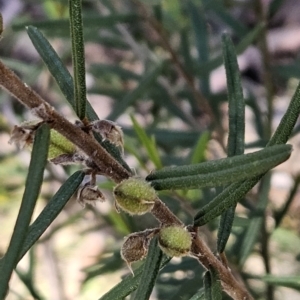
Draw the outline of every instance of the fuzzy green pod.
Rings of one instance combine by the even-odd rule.
[[[56,131],[52,129],[50,133],[50,142],[48,154],[48,159],[51,160],[61,155],[66,154],[72,154],[76,152],[76,146],[71,142],[59,133]]]
[[[120,208],[124,211],[132,215],[141,215],[151,211],[157,198],[156,192],[145,180],[138,178],[130,178],[123,181],[115,187],[114,191],[114,195],[116,202],[116,206]]]
[[[189,252],[192,244],[192,240],[191,233],[189,232],[184,228],[180,226],[169,226],[167,227],[163,227],[160,229],[158,242],[159,240],[159,245],[163,252],[169,256],[172,257],[174,256],[179,257],[187,255]]]

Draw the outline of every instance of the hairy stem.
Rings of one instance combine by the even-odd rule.
[[[190,230],[194,233],[194,237],[191,249],[191,255],[198,259],[199,262],[208,270],[212,268],[217,271],[224,291],[231,297],[235,300],[254,300],[254,299],[241,284],[234,277],[229,268],[225,267],[222,263],[211,251],[207,246],[200,238],[198,235],[198,227],[191,227]]]
[[[62,116],[51,106],[28,86],[22,82],[20,78],[0,61],[0,85],[9,92],[23,104],[31,110],[33,114],[47,122],[50,126],[69,140],[75,145],[89,156],[97,166],[101,172],[113,180],[118,183],[132,175],[112,157],[92,136],[85,132],[75,125],[71,123]]]

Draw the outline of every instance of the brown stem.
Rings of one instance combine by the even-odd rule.
[[[194,237],[191,249],[191,255],[196,258],[205,268],[209,270],[211,268],[215,269],[217,272],[223,288],[226,293],[231,297],[236,300],[255,300],[247,291],[242,285],[242,284],[237,281],[232,274],[229,268],[226,268],[222,263],[211,251],[201,239],[198,235],[198,230],[195,226],[192,230],[193,234],[194,232]]]
[[[0,85],[9,92],[23,104],[29,108],[35,115],[49,123],[49,125],[73,143],[90,157],[97,166],[104,174],[112,179],[116,182],[119,182],[131,176],[131,174],[116,161],[101,145],[88,134],[67,120],[57,112],[43,99],[28,86],[21,81],[20,78],[0,61]]]
[[[169,209],[159,198],[155,201],[154,207],[153,207],[151,212],[154,216],[161,224],[166,225],[178,225],[182,226],[183,224]]]
[[[9,69],[0,61],[0,85],[9,92],[32,111],[36,115],[45,121],[49,123],[51,127],[60,133],[88,155],[93,161],[99,169],[101,171],[116,182],[119,182],[131,176],[131,174],[125,169],[104,149],[87,133],[82,130],[77,126],[71,123],[55,111],[52,107],[30,88],[25,84]],[[224,266],[198,236],[197,232],[197,228],[189,227],[194,236],[191,251],[191,255],[196,258],[204,267],[208,269],[212,267],[218,272],[224,291],[230,295],[234,299],[238,300],[242,299],[249,300],[253,299],[241,285],[235,279],[229,269]],[[178,225],[182,226],[183,224],[168,208],[160,199],[157,199],[151,212],[162,225]]]

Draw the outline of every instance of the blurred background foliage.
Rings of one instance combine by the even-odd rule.
[[[246,147],[247,153],[264,146],[285,110],[300,77],[300,19],[300,2],[295,0],[222,0],[143,0],[137,1],[101,0],[83,0],[83,16],[86,59],[88,98],[99,117],[117,121],[123,128],[125,135],[125,160],[138,176],[145,176],[152,170],[163,166],[196,163],[225,156],[228,127],[226,84],[225,73],[222,66],[221,35],[225,30],[230,33],[236,46],[246,102]],[[116,213],[111,196],[112,183],[100,177],[99,185],[110,201],[83,209],[73,198],[37,244],[19,264],[11,283],[8,299],[98,299],[117,283],[129,272],[119,254],[124,235],[155,226],[156,222],[152,216],[134,217]],[[255,299],[298,299],[300,295],[300,260],[299,150],[299,125],[293,135],[294,153],[289,161],[274,170],[269,189],[255,188],[238,206],[231,237],[227,246],[226,252],[232,271],[243,278]],[[75,120],[75,116],[32,44],[26,32],[26,26],[33,25],[43,32],[68,69],[72,64],[67,1],[62,0],[42,1],[2,0],[0,6],[5,28],[0,49],[1,59],[69,120]],[[22,194],[30,156],[27,150],[17,151],[14,146],[7,144],[12,126],[32,117],[29,112],[7,94],[0,91],[0,179],[0,205],[1,231],[0,252],[4,253],[11,234]],[[203,269],[190,258],[174,259],[161,271],[152,299],[190,299],[202,286]],[[191,223],[196,210],[208,202],[216,194],[215,188],[189,191],[160,192],[161,198],[185,224]],[[40,211],[61,185],[78,167],[62,167],[49,164],[35,215]],[[216,220],[201,228],[201,233],[212,250],[216,249],[216,230],[219,224]],[[264,202],[263,213],[255,208],[258,202]]]

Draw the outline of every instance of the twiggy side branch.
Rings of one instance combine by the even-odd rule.
[[[20,78],[0,61],[0,85],[27,107],[38,117],[47,122],[50,126],[69,140],[93,160],[102,173],[118,183],[132,175],[116,161],[94,138],[67,120],[62,116],[51,106],[28,86],[22,82]]]
[[[9,69],[0,61],[0,85],[9,92],[36,115],[45,121],[54,129],[71,141],[91,158],[97,166],[104,174],[112,179],[117,183],[132,176],[129,172],[125,169],[96,141],[90,135],[71,123],[55,111],[53,107],[51,106],[29,87],[25,84]],[[249,300],[254,300],[247,292],[235,279],[228,268],[225,267],[197,235],[197,227],[190,227],[190,231],[194,233],[194,237],[192,246],[191,253],[204,267],[208,269],[212,266],[219,274],[224,291],[230,295],[233,299],[238,300],[242,299]],[[158,199],[157,199],[151,212],[157,219],[160,223],[170,225],[182,225],[182,222]]]
[[[193,240],[191,250],[191,255],[197,259],[201,265],[203,265],[208,271],[211,267],[216,270],[221,281],[222,286],[225,292],[235,300],[254,300],[244,287],[234,277],[229,268],[226,267],[212,252],[207,246],[200,238],[198,234],[198,227],[188,226],[188,230],[193,234]],[[162,201],[158,198],[155,202],[154,206],[151,212],[156,218],[160,223],[166,226],[175,225],[184,225],[166,206]]]
[[[192,243],[191,252],[192,256],[198,259],[198,260],[208,271],[211,267],[216,270],[221,281],[222,286],[225,292],[231,297],[236,300],[255,300],[247,291],[242,285],[242,284],[237,281],[232,274],[229,268],[225,267],[222,263],[211,251],[200,238],[198,235],[198,227],[189,227],[190,231],[194,234],[194,238]]]

